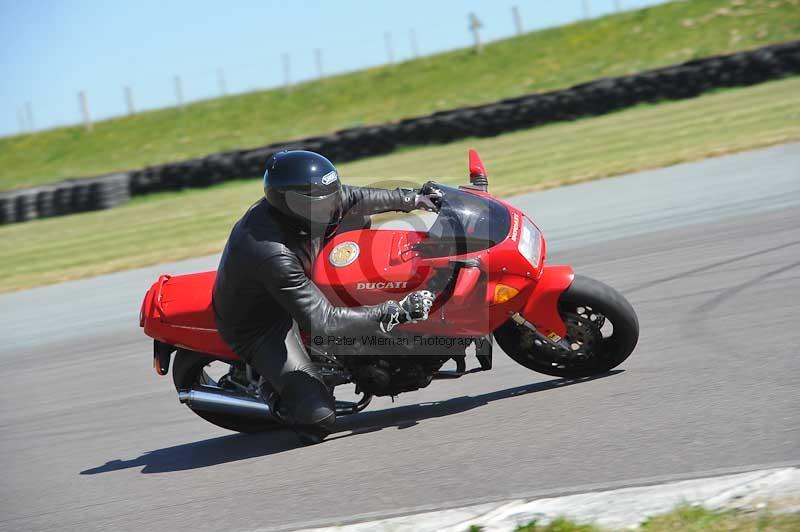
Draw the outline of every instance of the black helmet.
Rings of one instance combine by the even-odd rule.
[[[265,197],[270,206],[305,228],[317,228],[335,226],[340,222],[342,215],[341,185],[336,168],[328,159],[314,152],[299,150],[277,152],[268,161],[263,180]]]

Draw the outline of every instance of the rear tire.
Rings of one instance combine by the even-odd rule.
[[[172,370],[174,384],[177,390],[184,390],[189,389],[198,384],[214,384],[212,379],[205,373],[204,368],[215,359],[204,354],[187,350],[179,349],[175,357]],[[211,423],[225,429],[238,432],[254,434],[285,427],[279,423],[273,421],[256,419],[249,417],[223,414],[198,410],[188,407],[198,416]]]
[[[566,359],[557,355],[550,349],[536,344],[534,334],[510,319],[495,331],[494,336],[501,348],[514,360],[525,367],[544,374],[567,378],[581,378],[606,373],[620,364],[632,353],[638,341],[639,329],[638,318],[630,303],[616,290],[596,280],[576,274],[572,283],[561,295],[558,305],[560,314],[568,328],[565,338],[573,345],[580,344],[580,353],[584,356]],[[596,324],[609,321],[614,328],[608,336]]]

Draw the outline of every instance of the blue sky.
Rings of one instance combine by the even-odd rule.
[[[228,94],[276,86],[283,83],[282,54],[290,54],[291,76],[295,81],[315,77],[314,49],[321,48],[325,73],[335,73],[385,63],[387,56],[384,33],[390,32],[396,61],[411,57],[410,33],[413,29],[421,55],[470,45],[467,14],[474,11],[483,24],[482,38],[488,41],[510,36],[515,32],[510,7],[517,4],[526,30],[563,24],[582,17],[584,0],[543,1],[501,0],[306,1],[232,0],[225,2],[201,0],[77,1],[33,0],[0,0],[0,135],[19,133],[18,110],[30,101],[35,129],[80,122],[77,91],[86,90],[93,119],[125,114],[124,86],[130,86],[137,111],[175,105],[174,76],[180,75],[187,102],[219,95],[218,71],[222,69]],[[594,16],[614,11],[615,0],[588,0]],[[659,0],[619,0],[624,9],[656,4]]]

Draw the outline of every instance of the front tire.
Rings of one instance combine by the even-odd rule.
[[[501,348],[514,360],[525,367],[544,374],[567,378],[579,378],[603,374],[618,366],[632,353],[638,341],[639,329],[638,318],[630,303],[616,290],[596,280],[576,274],[572,283],[562,294],[558,302],[559,313],[567,326],[566,339],[575,350],[573,356],[564,357],[543,346],[527,328],[509,320],[495,331],[494,336]]]
[[[196,385],[217,385],[205,371],[205,367],[215,360],[211,357],[200,353],[187,350],[179,349],[176,354],[172,370],[174,384],[177,391],[189,389]],[[256,419],[251,417],[231,415],[191,409],[193,412],[205,420],[224,429],[238,432],[254,434],[285,427],[275,421]]]

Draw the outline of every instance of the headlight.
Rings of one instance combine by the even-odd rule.
[[[521,233],[518,245],[518,250],[529,262],[533,267],[537,267],[540,261],[541,245],[541,233],[531,221],[526,218],[523,218]]]

